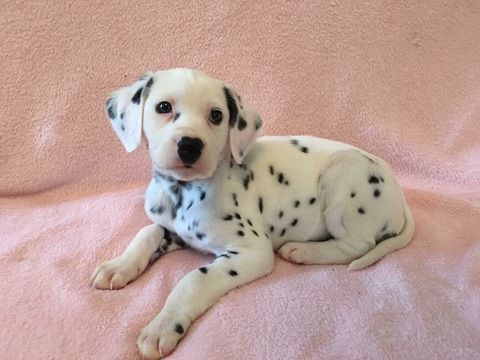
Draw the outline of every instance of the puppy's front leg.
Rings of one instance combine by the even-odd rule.
[[[141,229],[121,255],[104,263],[100,266],[96,268],[91,277],[90,282],[95,288],[102,289],[117,289],[121,288],[139,276],[145,269],[150,262],[156,259],[163,253],[169,252],[185,246],[185,244],[174,234],[175,238],[165,229],[155,224],[151,224]]]
[[[271,244],[266,241],[263,243],[255,244],[255,248],[238,248],[226,250],[224,254],[219,255],[212,263],[194,270],[181,279],[167,299],[163,309],[142,331],[137,341],[140,353],[145,359],[157,359],[170,353],[176,346],[179,340],[184,337],[192,322],[218,301],[220,297],[237,287],[267,274],[273,270],[274,256]]]

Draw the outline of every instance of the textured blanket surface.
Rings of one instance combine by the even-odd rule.
[[[170,359],[479,359],[480,351],[480,4],[475,1],[292,1],[165,1],[109,2],[3,1],[0,12],[2,83],[0,90],[0,359],[139,359],[134,342],[140,330],[161,308],[168,294],[184,274],[213,258],[186,249],[168,254],[152,265],[139,279],[120,291],[100,291],[89,288],[88,279],[96,264],[119,254],[148,219],[143,212],[143,193],[151,172],[145,147],[127,156],[110,128],[102,106],[109,91],[132,82],[146,70],[189,66],[226,80],[258,109],[264,120],[263,134],[310,134],[354,144],[389,161],[406,193],[418,226],[412,244],[363,271],[348,273],[345,266],[295,266],[277,258],[274,273],[228,294],[194,324]]]

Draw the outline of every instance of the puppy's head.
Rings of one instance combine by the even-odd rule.
[[[130,86],[121,88],[114,92],[106,103],[107,114],[117,135],[128,152],[135,150],[140,145],[143,135],[147,143],[154,168],[160,173],[185,181],[210,177],[214,172],[221,157],[229,150],[236,162],[240,164],[248,152],[261,126],[261,120],[257,112],[242,100],[229,86],[198,71],[186,69],[173,69],[152,73],[148,73]]]

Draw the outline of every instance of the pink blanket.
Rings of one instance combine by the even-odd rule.
[[[295,266],[278,258],[273,274],[229,293],[193,325],[170,359],[480,359],[480,6],[474,1],[442,2],[431,0],[420,2],[347,1],[271,3],[230,1],[164,1],[160,2],[5,2],[0,13],[0,51],[3,71],[0,92],[0,359],[138,359],[135,342],[140,329],[160,310],[168,293],[186,272],[212,259],[189,250],[176,251],[160,259],[138,280],[119,291],[94,291],[86,284],[93,268],[104,260],[119,254],[147,220],[142,208],[143,191],[151,169],[144,149],[127,156],[110,128],[102,109],[107,92],[132,81],[145,70],[181,66],[195,67],[228,81],[263,114],[265,134],[311,134],[351,143],[389,160],[405,190],[417,223],[417,232],[411,244],[364,271],[348,272],[344,266]]]

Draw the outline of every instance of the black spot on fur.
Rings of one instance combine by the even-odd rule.
[[[120,119],[123,120],[125,116],[125,114],[123,111],[120,115]]]
[[[278,215],[278,218],[282,218],[284,214],[283,210],[282,212],[281,210]]]
[[[301,151],[304,153],[308,153],[308,151],[309,151],[307,147],[301,147],[300,150]]]
[[[297,208],[300,206],[300,201],[298,200],[297,199],[294,203],[294,207]]]
[[[120,127],[121,130],[124,131],[125,131],[125,127],[123,123],[122,123]]]
[[[240,214],[236,213],[234,213],[235,218],[239,220],[241,219],[241,218]]]
[[[132,98],[131,101],[136,104],[140,104],[141,96],[143,89],[143,87],[140,87],[135,93]]]
[[[177,119],[178,121],[178,119],[181,115],[181,113],[176,113],[174,117],[173,121],[174,123]]]
[[[257,130],[261,127],[262,123],[261,120],[257,120],[254,125],[255,126],[255,130]]]
[[[299,143],[297,139],[293,139],[290,141],[292,145],[298,145],[298,143]]]
[[[292,227],[296,225],[297,225],[298,221],[298,219],[294,219],[291,223],[291,225]]]
[[[248,187],[250,182],[250,176],[248,175],[244,178],[243,183],[243,185],[246,191],[247,189],[248,191]]]
[[[201,267],[200,266],[199,271],[205,274],[209,271],[208,270],[206,267]]]
[[[284,236],[286,231],[286,228],[282,229],[282,230],[280,234],[280,236]]]
[[[193,205],[193,201],[194,200],[190,201],[189,205],[186,207],[186,210],[189,210]]]
[[[355,191],[354,193],[353,191],[350,195],[351,198],[354,198],[356,195]]]
[[[227,252],[231,254],[237,255],[240,253],[236,251],[232,251],[230,250]]]
[[[244,225],[241,221],[239,224],[240,227],[244,228]]]
[[[237,276],[239,274],[234,270],[230,270],[229,273],[229,275],[233,276]]]
[[[381,194],[379,190],[380,189],[375,189],[373,194],[375,198],[376,197],[379,197]]]
[[[289,186],[287,185],[289,185],[289,181],[287,181],[289,180],[285,181],[285,185]]]
[[[238,109],[237,104],[230,90],[226,87],[223,88],[226,99],[227,106],[229,111],[230,118],[229,119],[229,125],[230,127],[234,127],[236,121],[238,116]]]
[[[269,167],[269,171],[271,175],[274,175],[274,170],[273,166],[270,165]]]
[[[233,216],[229,214],[229,215],[224,216],[223,219],[225,221],[231,221],[233,218]]]
[[[152,86],[154,81],[153,78],[154,77],[150,77],[148,81],[145,86],[146,88],[147,89],[148,89]]]
[[[271,224],[269,229],[272,234],[274,231],[274,226],[272,225]]]
[[[384,178],[380,176],[380,180],[383,184],[384,182]]]
[[[358,209],[358,213],[363,214],[365,214],[365,211],[363,207],[359,207]]]
[[[237,197],[236,193],[232,193],[232,198],[235,206],[238,207],[239,204],[238,203]]]
[[[263,201],[262,197],[259,197],[258,200],[258,206],[260,213],[263,213]]]
[[[176,217],[177,215],[177,214],[176,210],[177,209],[173,208],[171,210],[171,217],[173,221]]]
[[[184,332],[183,326],[181,324],[177,323],[175,326],[175,332],[177,332],[179,334],[183,334]]]
[[[369,177],[368,182],[371,184],[378,184],[380,181],[378,177],[372,175],[372,176]]]
[[[258,233],[254,230],[251,230],[254,235],[258,237],[259,237]]]
[[[181,247],[182,247],[182,248],[186,246],[185,242],[180,238],[179,237],[175,237],[174,240],[175,244],[176,244]]]
[[[205,234],[203,233],[197,232],[196,235],[197,239],[202,240],[205,236]]]
[[[253,181],[254,181],[254,173],[251,169],[250,171],[250,180]]]
[[[311,199],[310,197],[309,204],[311,205],[315,203],[316,199],[317,198],[312,197]]]
[[[169,246],[166,244],[165,243],[162,247],[163,252],[167,252]]]
[[[253,226],[253,225],[250,219],[247,219],[247,223],[251,226]]]
[[[192,223],[192,227],[194,230],[197,226],[198,228],[198,220],[194,220]]]
[[[152,206],[150,209],[150,212],[156,214],[161,214],[165,211],[165,207],[162,205],[161,205],[157,207]]]
[[[391,233],[387,233],[381,236],[380,238],[376,239],[376,244],[377,244],[383,241],[393,237],[397,236],[397,233],[393,232]]]
[[[279,173],[277,178],[279,183],[281,183],[279,184],[283,183],[284,177],[283,173]]]
[[[112,99],[114,98],[111,98],[107,100],[106,105],[107,112],[110,119],[115,119],[117,115],[116,108],[115,110],[116,105],[115,100]]]
[[[238,230],[240,231],[237,231],[237,235],[244,237],[242,236],[244,236],[244,232],[242,230]]]
[[[224,257],[230,259],[230,256],[226,254],[222,254],[216,257],[217,258]]]
[[[386,230],[387,230],[388,226],[388,222],[386,222],[382,228],[381,230],[382,232]]]
[[[201,191],[200,196],[200,201],[203,201],[204,200],[206,196],[206,192],[205,191]]]
[[[240,117],[238,123],[237,127],[240,131],[246,128],[247,124],[247,122],[242,118],[244,117]]]

